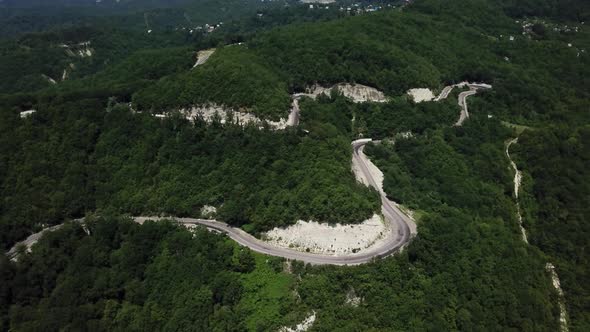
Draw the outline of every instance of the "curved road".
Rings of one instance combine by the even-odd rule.
[[[453,126],[462,126],[463,123],[469,116],[468,108],[466,100],[467,97],[476,94],[478,89],[490,89],[493,87],[491,85],[483,83],[472,83],[464,82],[448,86],[445,86],[441,92],[433,101],[440,101],[446,99],[455,87],[462,88],[466,86],[471,90],[460,92],[458,98],[458,104],[461,108],[460,116],[458,120]]]
[[[376,189],[380,193],[382,204],[382,213],[387,224],[389,232],[384,240],[374,247],[368,248],[358,253],[339,256],[308,253],[270,245],[237,228],[232,227],[220,221],[189,218],[178,218],[170,217],[166,219],[173,219],[184,225],[200,225],[226,234],[236,242],[257,252],[270,255],[299,260],[313,264],[352,265],[366,263],[376,258],[384,257],[400,251],[412,239],[413,221],[398,208],[396,204],[388,199],[380,186],[369,170],[369,161],[363,152],[364,146],[372,139],[363,139],[352,142],[353,154],[353,163],[358,166],[358,176],[364,178],[368,184]],[[459,93],[458,103],[461,108],[461,115],[455,126],[461,126],[469,116],[466,100],[467,97],[476,94],[478,89],[489,89],[492,85],[462,82],[458,84],[447,86],[443,89],[435,101],[446,99],[454,88],[468,86],[470,90]],[[29,250],[45,232],[55,230],[62,225],[57,225],[33,234],[23,241],[18,243],[6,253],[11,259],[15,259],[17,254],[17,247],[24,246]],[[292,96],[293,102],[287,125],[296,126],[299,121],[299,110],[298,99],[305,94],[296,94]],[[134,217],[135,221],[140,223],[149,219],[156,220],[164,218],[154,217]]]
[[[396,204],[388,199],[380,186],[367,167],[370,162],[363,152],[364,146],[372,139],[363,139],[352,142],[353,154],[353,162],[357,167],[356,171],[360,172],[357,176],[364,178],[368,184],[376,189],[380,194],[382,205],[382,213],[387,224],[388,233],[385,239],[375,246],[365,249],[358,253],[339,256],[308,253],[271,245],[258,239],[238,228],[232,227],[220,221],[189,218],[179,218],[169,217],[165,219],[174,219],[180,223],[188,226],[193,225],[200,225],[226,234],[240,245],[248,247],[254,251],[265,254],[298,260],[313,264],[352,265],[367,263],[376,258],[386,257],[399,251],[412,239],[413,221],[398,208]],[[459,93],[458,103],[461,108],[461,115],[455,126],[461,126],[469,116],[466,100],[467,97],[476,94],[478,89],[489,89],[492,85],[462,82],[454,85],[446,86],[434,101],[438,101],[447,98],[454,87],[461,87],[468,86],[470,90]],[[17,247],[24,246],[29,250],[45,232],[55,230],[62,225],[57,225],[33,234],[23,241],[18,243],[6,253],[11,259],[15,259],[17,254]],[[292,95],[293,103],[288,122],[292,126],[297,125],[299,121],[299,109],[298,100],[303,94]],[[164,219],[159,217],[134,217],[135,221],[141,223],[148,219],[155,220]]]
[[[489,89],[493,86],[486,84],[468,83],[464,85],[469,86],[470,90],[466,91],[460,93],[458,97],[458,103],[461,108],[461,111],[459,119],[455,124],[455,126],[462,126],[463,123],[469,116],[468,108],[466,100],[467,97],[476,94],[478,89]]]
[[[258,239],[238,228],[232,227],[220,221],[191,218],[159,217],[134,217],[135,222],[142,223],[149,220],[172,219],[185,226],[199,225],[225,234],[239,244],[260,253],[292,259],[314,264],[347,265],[356,265],[369,262],[376,258],[382,258],[400,251],[412,239],[412,232],[410,226],[414,223],[394,203],[390,201],[372,176],[367,165],[369,161],[363,152],[364,146],[372,139],[363,139],[352,142],[353,154],[353,162],[359,166],[359,175],[365,178],[380,193],[382,204],[382,212],[387,225],[388,232],[383,240],[373,247],[362,250],[358,253],[339,256],[309,253],[275,246]],[[16,256],[18,247],[23,245],[29,248],[40,239],[44,232],[55,230],[62,225],[57,225],[30,236],[25,240],[15,245],[7,254],[13,260]]]
[[[353,152],[353,158],[360,167],[361,175],[366,178],[373,187],[379,191],[382,203],[382,211],[389,231],[384,240],[377,246],[368,248],[356,254],[349,254],[340,256],[309,253],[281,247],[274,246],[258,239],[238,228],[232,227],[220,221],[189,218],[134,217],[135,221],[141,223],[147,220],[172,219],[184,225],[199,225],[226,234],[239,244],[259,253],[302,261],[307,263],[316,264],[345,265],[356,265],[369,262],[376,258],[382,258],[397,252],[403,248],[411,239],[412,235],[410,225],[412,221],[392,202],[387,198],[371,174],[367,166],[368,160],[363,151],[364,146],[372,140],[365,139],[352,142]]]
[[[466,101],[466,98],[477,93],[478,92],[474,89],[470,89],[469,91],[465,91],[460,93],[458,97],[458,103],[461,108],[461,111],[460,116],[458,120],[455,124],[455,126],[462,126],[463,122],[469,117],[468,108]]]

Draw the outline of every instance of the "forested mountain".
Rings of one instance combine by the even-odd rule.
[[[193,49],[212,47],[220,44],[229,44],[241,42],[257,31],[294,22],[321,20],[345,15],[336,9],[315,11],[303,6],[296,6],[285,8],[277,8],[274,2],[267,6],[256,9],[263,11],[258,15],[242,13],[234,15],[222,24],[213,16],[200,21],[194,21],[183,8],[177,12],[164,10],[148,14],[138,13],[120,16],[100,15],[87,19],[83,16],[75,18],[72,22],[41,27],[42,32],[21,34],[14,31],[5,31],[9,36],[15,33],[16,37],[0,39],[0,74],[7,79],[0,82],[0,93],[33,92],[52,87],[55,84],[90,76],[102,70],[109,71],[113,74],[107,80],[119,79],[111,67],[123,62],[125,58],[140,50],[185,46]],[[41,24],[46,18],[50,20],[61,17],[67,20],[70,11],[57,8],[39,9],[35,7],[44,16],[40,18],[31,13],[23,12],[21,18],[14,10],[0,11],[0,29],[17,29],[20,24]],[[199,14],[207,16],[208,10],[195,5]],[[129,85],[136,83],[129,80],[120,80]],[[37,31],[35,27],[24,31]],[[110,85],[108,81],[102,85]]]
[[[590,226],[587,221],[590,210],[590,172],[588,168],[590,153],[590,128],[586,125],[571,128],[557,127],[524,132],[518,147],[519,162],[527,173],[524,184],[528,195],[525,206],[526,227],[530,230],[533,243],[556,260],[565,291],[572,296],[568,303],[571,309],[572,319],[578,329],[586,328],[580,323],[590,321],[590,315],[588,311],[590,290],[587,286],[590,279],[589,261],[586,253],[588,246],[587,235],[590,231]]]
[[[310,218],[331,222],[358,222],[369,217],[378,206],[376,196],[356,183],[349,173],[349,127],[338,128],[309,117],[310,124],[314,126],[314,134],[306,137],[296,132],[278,134],[253,127],[243,129],[239,126],[215,124],[208,126],[204,123],[193,125],[184,119],[176,118],[162,121],[148,115],[136,116],[123,107],[117,107],[103,115],[105,105],[98,99],[85,99],[47,107],[46,117],[24,122],[15,116],[3,123],[3,146],[17,148],[4,154],[8,166],[3,187],[3,202],[2,243],[9,244],[22,237],[31,226],[47,223],[58,223],[64,218],[81,216],[96,209],[109,210],[136,215],[160,213],[197,217],[203,205],[221,206],[218,212],[221,219],[256,232]],[[334,112],[338,103],[325,105],[322,110]],[[18,164],[38,165],[29,171],[19,168]],[[20,145],[34,138],[38,137],[38,144],[25,146]],[[152,175],[143,177],[149,168]]]
[[[16,261],[0,256],[0,330],[195,331],[276,331],[314,317],[309,331],[419,331],[430,330],[565,331],[589,331],[590,266],[587,258],[589,207],[590,35],[587,25],[588,3],[581,1],[418,0],[400,7],[398,2],[340,3],[314,6],[275,2],[263,9],[258,1],[105,1],[64,1],[46,13],[47,22],[30,25],[43,10],[36,2],[1,2],[0,29],[6,37],[0,43],[0,206],[0,243],[3,250],[48,226],[66,223],[62,228],[45,234],[29,253],[21,251]],[[380,212],[379,193],[358,183],[351,172],[351,140],[367,136],[382,142],[368,145],[365,151],[384,174],[383,188],[389,198],[412,211],[418,225],[418,234],[401,253],[360,266],[312,266],[251,252],[226,237],[200,228],[186,229],[171,222],[134,223],[128,216],[153,215],[200,218],[205,207],[216,207],[215,218],[254,235],[301,220],[354,224]],[[268,121],[286,117],[294,99],[299,97],[300,125],[277,131],[267,123],[246,125],[221,118],[188,120],[178,109],[213,104],[248,112]],[[454,125],[459,116],[458,95],[467,88],[456,87],[445,100],[417,103],[405,94],[409,88],[429,88],[438,94],[444,86],[464,81],[483,82],[493,87],[468,98],[470,118],[461,126]],[[316,85],[327,87],[342,82],[367,85],[385,93],[385,103],[356,103],[336,92],[315,98],[292,96]],[[227,22],[206,33],[190,29],[223,18]],[[561,280],[563,295],[554,286],[547,264],[553,264]],[[524,177],[521,188],[516,192],[511,157]],[[195,67],[198,51],[215,48],[209,59]],[[524,243],[519,226],[519,213],[529,240]],[[47,17],[55,11],[64,15],[54,20]],[[12,29],[8,22],[23,24]],[[73,220],[86,217],[85,224]]]

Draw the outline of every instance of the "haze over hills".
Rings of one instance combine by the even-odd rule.
[[[184,5],[192,2],[193,3],[200,2],[193,0],[53,0],[49,1],[31,0],[2,0],[2,2],[5,6],[12,7],[31,7],[54,6],[106,6],[104,7],[113,6],[120,6],[121,8],[138,7],[142,6],[145,7],[162,7]]]
[[[4,38],[0,43],[0,175],[0,244],[7,254],[0,256],[0,330],[187,331],[422,331],[427,330],[590,331],[590,263],[586,254],[590,229],[590,160],[590,34],[586,1],[417,0],[402,6],[397,2],[313,4],[245,2],[179,2],[137,1],[123,3],[67,2],[46,12],[32,2],[14,3],[0,17]]]
[[[216,24],[222,21],[229,21],[253,15],[259,10],[282,7],[285,3],[274,1],[246,0],[186,0],[164,1],[142,1],[138,0],[120,1],[58,1],[50,4],[45,1],[6,1],[0,3],[0,36],[14,36],[22,33],[44,31],[83,25],[88,26],[114,27],[144,31],[151,30],[167,30],[184,27],[189,29],[206,24]]]

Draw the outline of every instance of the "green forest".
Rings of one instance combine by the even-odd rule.
[[[342,111],[341,105],[349,107],[343,100],[317,105],[306,116],[307,126],[314,132],[309,135],[297,130],[277,133],[252,126],[244,128],[238,125],[215,123],[209,125],[202,121],[193,124],[180,116],[161,120],[146,114],[134,114],[121,104],[106,113],[104,101],[87,99],[76,102],[47,106],[42,115],[23,120],[13,113],[2,122],[3,171],[2,196],[2,243],[9,247],[31,229],[47,223],[56,224],[67,218],[80,217],[97,209],[133,215],[146,215],[162,213],[180,216],[199,216],[203,205],[219,206],[218,217],[232,225],[241,226],[253,233],[311,218],[328,222],[359,222],[371,216],[380,206],[376,193],[356,183],[350,169],[350,126],[327,123],[314,117]]]
[[[152,330],[201,331],[244,331],[254,324],[263,324],[263,319],[272,318],[261,328],[266,331],[279,323],[298,318],[298,311],[292,309],[296,303],[287,295],[294,282],[294,277],[282,273],[281,261],[273,258],[264,259],[222,237],[201,229],[191,232],[172,223],[154,222],[139,225],[124,218],[97,217],[86,223],[87,230],[73,223],[46,237],[38,244],[33,254],[19,261],[18,267],[9,263],[3,255],[0,262],[3,316],[8,305],[12,303],[9,319],[11,329],[22,331],[47,330],[138,331]],[[270,294],[263,303],[257,303],[262,290]],[[292,311],[285,317],[279,314],[286,310]],[[274,306],[267,310],[266,305]]]
[[[131,4],[116,14],[107,6],[94,14],[83,6],[64,9],[59,16],[34,22],[41,9],[11,7],[0,19],[0,139],[0,245],[5,251],[31,234],[51,225],[66,224],[42,237],[29,253],[21,250],[17,261],[0,254],[0,330],[18,331],[276,331],[315,315],[312,331],[560,331],[560,296],[553,285],[545,264],[554,263],[563,289],[569,331],[590,331],[590,263],[586,255],[590,233],[590,149],[590,32],[587,27],[590,10],[586,1],[418,0],[400,7],[396,1],[364,2],[383,6],[376,13],[339,11],[337,3],[327,10],[296,5],[242,3],[234,12],[219,12],[208,3]],[[169,221],[135,223],[129,216],[152,215],[201,218],[204,205],[217,207],[213,217],[259,237],[263,232],[303,220],[355,224],[381,211],[379,194],[356,181],[351,170],[351,141],[364,136],[381,142],[367,145],[365,152],[384,174],[383,188],[389,198],[413,212],[419,233],[401,253],[358,266],[316,266],[255,253],[224,236],[199,227],[188,229]],[[189,121],[176,109],[217,103],[271,120],[287,117],[292,95],[316,84],[328,86],[342,82],[365,84],[385,92],[386,103],[355,103],[339,94],[300,99],[300,125],[284,130],[220,119]],[[465,81],[490,83],[493,87],[468,98],[470,116],[463,126],[453,126],[459,115],[457,88],[443,101],[415,103],[405,94],[409,88],[430,88],[437,94],[446,85]],[[198,7],[204,20],[224,18],[225,25],[212,33],[190,33],[169,22],[196,20]],[[517,198],[513,188],[514,173],[505,151],[507,142],[518,137],[509,151],[524,179]],[[193,69],[199,50],[217,49],[206,63]],[[529,243],[522,241],[516,211],[521,212]],[[145,31],[146,16],[157,27],[152,34]],[[92,56],[77,56],[78,49],[91,49]],[[21,111],[36,110],[31,116],[21,117]],[[165,119],[152,115],[167,112]]]
[[[526,173],[524,179],[525,195],[525,227],[530,233],[532,242],[556,261],[565,292],[574,295],[568,302],[573,323],[590,321],[590,315],[588,311],[590,290],[588,286],[590,279],[589,260],[585,253],[588,243],[586,235],[590,232],[590,227],[586,221],[590,211],[590,189],[589,185],[590,173],[588,169],[589,157],[590,129],[587,125],[573,128],[551,128],[524,132],[516,149],[518,162]],[[577,328],[583,329],[586,325],[580,324]]]

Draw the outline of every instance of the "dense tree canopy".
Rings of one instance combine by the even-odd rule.
[[[559,329],[558,295],[544,266],[552,261],[562,279],[571,331],[589,331],[588,300],[588,174],[590,35],[582,21],[587,15],[587,6],[579,1],[420,0],[409,6],[351,17],[334,8],[315,15],[299,6],[262,14],[209,35],[177,31],[172,26],[148,35],[142,21],[164,22],[176,13],[174,9],[150,15],[107,17],[100,23],[23,35],[0,42],[0,147],[0,245],[5,249],[44,227],[88,215],[86,225],[72,222],[49,234],[16,261],[0,258],[0,330],[161,330],[268,331],[299,322],[311,312],[318,314],[312,331],[468,330],[555,331]],[[378,193],[356,182],[351,171],[351,140],[361,136],[383,141],[365,149],[383,173],[386,195],[414,212],[419,234],[401,254],[358,267],[314,267],[251,253],[223,236],[197,229],[191,232],[168,222],[136,224],[122,216],[154,214],[199,217],[203,206],[216,206],[215,217],[256,235],[271,228],[293,224],[297,219],[357,223],[379,211]],[[199,119],[192,122],[173,110],[194,104],[217,103],[252,112],[267,120],[286,116],[291,94],[317,83],[326,86],[341,82],[362,83],[385,91],[388,102],[356,104],[335,93],[315,99],[301,98],[301,126],[281,131]],[[446,101],[415,103],[404,94],[408,88],[428,87],[438,92],[445,85],[465,80],[487,82],[494,87],[469,98],[470,119],[461,127],[452,126],[459,114],[456,89]],[[507,141],[521,135],[511,151],[525,178],[519,201],[531,244],[521,241],[511,167],[504,150]],[[76,45],[89,39],[95,54],[91,57],[72,57],[60,44]],[[218,50],[205,64],[193,69],[196,51],[213,47]],[[113,29],[112,22],[130,19],[129,24]],[[69,78],[51,83],[48,78],[60,78],[69,67]],[[170,110],[163,120],[149,113]],[[21,119],[19,112],[32,109],[37,112]]]
[[[554,260],[562,281],[573,326],[576,330],[583,330],[590,326],[590,317],[588,311],[590,290],[589,285],[590,272],[587,251],[590,226],[587,221],[590,213],[590,174],[588,168],[590,152],[590,131],[587,125],[573,129],[565,128],[554,128],[524,132],[516,148],[519,164],[525,173],[525,195],[524,200],[526,229],[530,232],[530,240]]]
[[[260,130],[255,126],[223,125],[216,123],[208,125],[201,119],[194,124],[180,117],[161,120],[146,114],[134,114],[121,104],[105,114],[103,102],[90,100],[47,106],[29,119],[19,119],[17,115],[6,113],[1,145],[5,149],[2,158],[2,235],[5,246],[24,236],[26,230],[44,224],[60,223],[63,218],[78,217],[96,209],[109,210],[137,215],[141,214],[162,213],[184,216],[199,216],[203,205],[217,206],[220,219],[255,232],[293,223],[299,219],[312,219],[327,222],[360,222],[378,210],[379,203],[375,193],[356,183],[350,168],[350,126],[338,127],[315,118],[327,112],[338,112],[349,105],[341,99],[316,105],[305,118],[312,133],[294,130],[283,132]]]
[[[105,217],[87,221],[85,230],[78,224],[70,224],[44,237],[35,247],[33,255],[22,256],[17,264],[9,263],[5,257],[0,258],[1,287],[3,304],[0,328],[27,331],[43,329],[49,331],[70,330],[121,331],[168,330],[187,331],[244,331],[249,319],[256,319],[257,311],[266,310],[259,304],[253,303],[252,298],[258,294],[250,279],[277,280],[268,284],[275,287],[280,295],[267,303],[296,312],[293,299],[287,295],[293,281],[290,276],[279,274],[281,266],[280,260],[262,260],[254,256],[248,249],[240,248],[228,240],[200,229],[191,232],[170,223],[161,222],[139,225],[123,218]],[[275,316],[259,325],[265,329],[276,328],[285,320]]]

